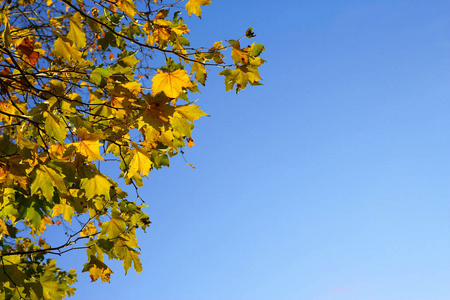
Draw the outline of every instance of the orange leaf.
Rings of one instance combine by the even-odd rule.
[[[33,43],[34,45],[34,40],[30,39],[27,36],[18,47],[17,45],[17,50],[18,50],[24,54],[28,59],[30,63],[34,66],[35,66],[39,58],[39,53],[35,51],[34,50]]]
[[[188,143],[189,144],[187,144],[189,148],[193,148],[191,147],[195,145],[194,143],[194,140],[191,138],[189,138]]]

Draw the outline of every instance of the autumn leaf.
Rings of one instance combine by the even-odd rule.
[[[202,13],[200,6],[206,6],[211,4],[211,0],[189,0],[186,5],[186,9],[188,12],[189,16],[191,16],[191,14],[194,14],[198,16],[199,17],[201,17],[201,11]]]
[[[5,28],[2,34],[2,36],[3,42],[6,47],[10,47],[12,41],[11,36],[10,25],[8,21],[6,19],[4,23]]]
[[[83,229],[80,234],[80,237],[83,237],[95,235],[97,233],[97,229],[93,222],[89,222]]]
[[[155,96],[161,92],[164,92],[165,95],[170,98],[176,98],[182,93],[184,88],[188,88],[193,87],[188,75],[187,76],[187,71],[183,70],[177,70],[170,73],[165,73],[161,71],[157,71],[159,73],[152,78],[152,91]]]
[[[110,221],[104,222],[102,225],[101,232],[107,234],[107,235],[110,239],[119,237],[122,233],[124,233],[126,229],[126,225],[123,218],[119,216],[115,216],[117,217],[112,217]]]
[[[81,21],[82,19],[81,14],[77,11],[74,15],[69,18],[70,22],[70,30],[67,36],[71,41],[75,42],[78,46],[82,48],[86,46],[86,36],[83,30],[83,25]]]
[[[93,140],[83,140],[81,141],[76,143],[72,143],[72,145],[75,145],[78,153],[85,156],[89,161],[98,160],[104,160],[103,156],[99,153],[99,148],[102,144],[100,142]]]
[[[81,188],[85,190],[86,196],[88,199],[92,198],[97,195],[102,195],[106,197],[106,199],[109,199],[110,189],[112,185],[112,184],[104,175],[100,174],[94,174],[93,176],[84,178],[81,179]]]
[[[61,118],[54,115],[48,112],[44,112],[43,117],[44,115],[45,121],[45,128],[50,137],[54,137],[59,143],[64,144],[65,138],[67,133],[67,129],[65,128],[66,124],[65,123]]]
[[[64,58],[66,61],[70,62],[71,60],[75,61],[80,62],[83,60],[81,51],[72,45],[71,44],[68,39],[60,37],[54,42],[54,48],[53,53],[57,56]]]
[[[193,139],[191,138],[188,139],[188,144],[187,144],[189,148],[192,148],[195,144]]]
[[[147,177],[151,167],[152,163],[147,154],[146,154],[140,150],[138,145],[134,143],[132,143],[132,144],[135,149],[132,153],[133,158],[132,159],[130,163],[127,175],[128,178],[132,178],[135,174],[143,175]]]
[[[194,62],[192,66],[191,73],[191,74],[195,72],[195,79],[203,85],[205,85],[207,74],[206,70],[204,65],[198,62]]]
[[[36,50],[35,52],[33,45],[34,41],[30,38],[26,37],[18,47],[17,45],[17,49],[25,55],[30,63],[34,66],[35,66],[39,59],[39,54]]]
[[[118,0],[116,3],[117,7],[128,16],[132,19],[134,20],[134,17],[136,13],[136,6],[134,2],[135,1],[125,0]]]
[[[57,204],[53,207],[52,216],[50,217],[54,217],[62,214],[62,215],[64,219],[65,220],[71,224],[72,222],[72,217],[74,216],[75,212],[74,208],[70,205],[65,202],[67,201],[63,199],[62,201],[61,199],[61,204]]]
[[[127,253],[124,258],[123,266],[125,270],[125,274],[127,274],[127,272],[131,267],[132,262],[134,264],[134,268],[137,273],[141,273],[143,269],[142,266],[142,264],[138,256],[139,252],[132,250],[128,250]]]
[[[48,201],[51,201],[54,191],[54,186],[61,192],[67,193],[66,186],[64,182],[63,177],[54,170],[44,165],[38,165],[35,170],[35,177],[31,185],[31,193],[35,194],[39,188],[43,194]]]
[[[83,265],[84,267],[82,271],[83,272],[89,272],[90,274],[91,281],[93,282],[97,280],[100,278],[102,282],[110,282],[110,277],[113,272],[108,266],[96,257],[94,256],[90,256],[89,262]]]
[[[210,116],[201,110],[200,111],[200,106],[193,104],[188,104],[190,105],[185,105],[176,107],[175,110],[176,111],[185,117],[188,121],[192,123],[199,118],[203,116]]]

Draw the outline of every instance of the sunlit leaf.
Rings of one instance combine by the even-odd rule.
[[[211,0],[189,0],[186,5],[186,9],[188,12],[189,16],[191,16],[191,14],[194,14],[198,16],[199,17],[201,17],[201,13],[202,11],[200,7],[201,6],[206,6],[211,4]]]
[[[189,77],[186,70],[177,70],[170,73],[166,73],[159,71],[157,75],[152,78],[152,91],[154,95],[156,95],[163,91],[165,95],[170,98],[177,98],[182,91],[183,93],[183,89],[193,87]]]
[[[86,36],[84,31],[83,30],[83,25],[81,21],[82,19],[81,15],[78,11],[72,16],[70,18],[70,30],[67,36],[71,41],[75,42],[78,46],[82,48],[86,46]]]

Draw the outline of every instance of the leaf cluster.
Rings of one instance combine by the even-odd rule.
[[[248,85],[261,85],[258,69],[265,61],[259,56],[265,49],[259,43],[241,48],[242,39],[217,42],[206,48],[192,48],[188,39],[189,29],[178,9],[183,9],[187,15],[201,17],[202,7],[211,4],[210,0],[173,1],[155,0],[147,1],[119,0],[19,0],[0,2],[0,260],[0,299],[58,299],[74,294],[75,270],[64,271],[56,266],[56,260],[47,257],[85,248],[87,260],[83,267],[93,281],[109,282],[113,271],[108,267],[106,258],[122,261],[125,273],[133,266],[136,272],[142,271],[136,234],[137,229],[145,230],[151,223],[149,217],[143,210],[146,206],[138,191],[150,171],[169,165],[170,158],[182,152],[183,147],[195,145],[192,135],[195,120],[206,115],[189,97],[199,91],[199,85],[205,85],[209,68],[218,67],[223,69],[219,74],[224,76],[226,89],[240,91]],[[109,163],[118,165],[123,182],[135,188],[136,198],[133,202],[114,179],[101,171],[101,166]],[[49,226],[63,226],[68,237],[62,244],[49,245],[44,237]],[[243,37],[252,38],[256,35],[250,27]],[[226,53],[232,57],[227,63]]]

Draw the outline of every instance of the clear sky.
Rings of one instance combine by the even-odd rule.
[[[208,46],[214,41],[241,37],[248,27],[254,27],[257,37],[252,41],[265,44],[267,50],[262,57],[269,62],[260,69],[265,86],[246,89],[237,96],[232,92],[225,93],[222,77],[211,75],[197,102],[212,117],[200,119],[194,132],[195,147],[186,151],[186,159],[196,166],[195,170],[186,165],[181,156],[173,160],[170,168],[153,172],[141,192],[149,206],[147,211],[153,223],[145,235],[140,236],[144,271],[137,275],[132,269],[126,277],[120,265],[114,264],[111,283],[89,283],[88,274],[80,274],[75,299],[228,300],[276,299],[297,300],[449,300],[450,294],[450,1],[389,0],[299,1],[213,0],[212,5],[203,9],[203,20],[191,18],[191,41],[194,46]],[[68,268],[79,258],[85,260],[85,252],[81,251],[61,259]]]

